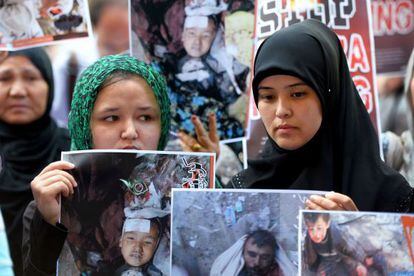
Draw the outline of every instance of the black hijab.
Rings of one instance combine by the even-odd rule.
[[[60,159],[60,151],[69,149],[69,139],[66,131],[57,127],[56,123],[52,119],[49,114],[52,106],[54,89],[52,67],[49,58],[44,50],[40,48],[18,51],[9,53],[9,56],[24,56],[28,58],[41,73],[48,85],[49,91],[46,110],[42,117],[34,122],[24,125],[12,125],[0,120],[0,155],[1,159],[0,176],[0,192],[16,192],[30,190],[30,182],[45,166],[54,161]]]
[[[255,100],[257,105],[258,85],[265,77],[280,74],[291,75],[302,79],[316,91],[321,102],[323,115],[322,124],[316,135],[304,146],[296,150],[290,151],[282,149],[269,137],[263,155],[258,160],[249,160],[249,167],[233,181],[242,181],[248,188],[289,189],[296,189],[334,191],[345,194],[352,198],[360,210],[395,211],[407,209],[412,202],[413,192],[404,178],[395,171],[385,165],[380,157],[377,134],[350,75],[346,58],[336,34],[318,20],[307,20],[276,32],[262,43],[255,58],[253,88]]]

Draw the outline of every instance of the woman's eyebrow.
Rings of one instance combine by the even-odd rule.
[[[142,107],[138,107],[137,110],[146,111],[150,111],[155,110],[157,109],[152,106],[140,106]]]
[[[301,81],[302,82],[299,82],[291,84],[285,86],[284,88],[290,88],[298,86],[308,86],[307,84]],[[270,86],[266,86],[260,85],[262,86],[258,86],[258,90],[262,90],[260,89],[267,90],[274,90],[275,88]]]
[[[119,108],[117,107],[104,107],[99,110],[101,112],[114,112],[119,110]]]
[[[275,89],[273,87],[265,86],[258,86],[258,90],[263,90],[261,89],[266,90],[270,90]]]
[[[308,86],[307,84],[301,81],[302,82],[299,82],[287,85],[287,86],[284,87],[286,88],[290,88],[298,86]]]

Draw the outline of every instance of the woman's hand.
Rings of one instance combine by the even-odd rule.
[[[203,125],[198,117],[192,114],[191,120],[194,126],[196,134],[196,139],[189,135],[181,131],[178,135],[182,146],[185,151],[200,152],[216,152],[216,159],[217,161],[220,152],[219,139],[217,132],[216,117],[214,113],[209,113],[209,132],[206,131]]]
[[[59,196],[62,195],[67,197],[74,193],[74,188],[78,186],[75,180],[66,170],[74,169],[74,165],[65,161],[58,161],[50,164],[43,169],[38,176],[35,177],[31,183],[32,192],[37,205],[37,208],[42,215],[45,221],[53,225],[55,225],[59,220],[61,208],[59,202]]]
[[[314,195],[310,196],[308,200],[306,200],[306,208],[310,210],[330,210],[353,211],[358,211],[357,207],[351,198],[343,194],[338,193],[334,192],[328,192],[324,196],[320,195]]]

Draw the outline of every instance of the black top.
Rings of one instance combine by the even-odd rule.
[[[24,56],[30,59],[33,64],[41,73],[49,88],[49,91],[46,110],[43,116],[37,120],[29,124],[23,125],[12,125],[0,120],[0,204],[4,219],[10,246],[12,259],[14,264],[15,275],[22,275],[21,269],[22,265],[21,257],[22,215],[27,205],[33,198],[30,187],[30,183],[37,174],[47,165],[52,162],[60,159],[60,154],[62,150],[68,150],[70,145],[69,138],[67,130],[58,127],[49,115],[53,99],[53,76],[50,61],[46,53],[40,48],[11,52],[8,56]]]
[[[350,196],[359,209],[365,211],[414,211],[413,190],[399,173],[386,166],[380,157],[377,133],[349,73],[346,57],[336,34],[323,24],[315,20],[307,20],[276,32],[262,43],[255,58],[253,88],[254,96],[257,104],[258,84],[266,77],[279,74],[290,75],[300,78],[315,90],[321,102],[323,118],[321,127],[311,141],[299,149],[290,151],[282,149],[269,137],[264,153],[259,159],[248,161],[249,167],[233,179],[232,186],[239,187],[274,189],[296,189],[334,191]]]

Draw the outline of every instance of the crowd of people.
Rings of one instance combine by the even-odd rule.
[[[61,152],[66,150],[111,149],[164,150],[170,136],[170,125],[178,130],[177,122],[189,121],[194,132],[177,134],[185,150],[197,152],[213,152],[220,154],[219,138],[224,136],[230,138],[243,135],[242,123],[230,116],[224,121],[220,106],[216,114],[202,113],[201,117],[192,114],[199,113],[190,108],[185,114],[186,118],[177,118],[185,113],[170,109],[172,99],[184,110],[196,98],[226,104],[235,99],[248,87],[244,81],[249,72],[248,67],[235,60],[231,62],[232,76],[217,60],[212,49],[215,34],[220,31],[215,15],[201,16],[188,8],[184,22],[182,38],[183,49],[182,56],[168,65],[175,73],[165,78],[158,68],[123,53],[129,47],[123,36],[115,41],[110,40],[104,30],[98,35],[93,60],[84,60],[80,53],[66,56],[63,60],[66,67],[72,60],[72,75],[76,81],[72,95],[70,86],[66,85],[65,101],[71,101],[67,130],[64,126],[66,121],[64,113],[59,127],[51,115],[56,86],[64,85],[62,79],[56,83],[53,73],[54,68],[47,53],[42,48],[0,53],[0,203],[15,275],[55,275],[57,259],[68,247],[64,245],[69,231],[59,220],[60,214],[59,196],[68,197],[76,192],[78,184],[69,172],[75,166],[69,162],[59,161]],[[275,33],[263,42],[255,55],[252,86],[254,100],[269,138],[261,155],[248,163],[248,168],[239,173],[224,187],[247,189],[289,189],[333,191],[324,195],[314,195],[305,203],[309,210],[320,210],[414,212],[414,96],[414,51],[408,64],[401,100],[407,104],[407,129],[396,134],[385,132],[383,142],[385,162],[381,159],[377,133],[352,81],[346,58],[335,33],[317,20],[306,20]],[[162,236],[162,226],[156,219],[134,218],[126,221],[119,243],[125,262],[115,273],[121,275],[129,271],[137,271],[146,275],[162,275],[161,271],[151,263]],[[273,257],[277,243],[264,229],[245,235],[242,245],[245,264],[237,275],[283,275]],[[116,1],[108,1],[108,6],[102,6],[94,24],[98,31],[105,23],[110,25],[123,17],[111,17],[113,11],[125,12],[127,6]],[[318,218],[307,222],[308,228],[317,223],[324,224],[327,232],[335,234],[335,227],[329,224],[329,218]],[[143,240],[148,241],[140,252],[130,253],[132,244],[143,244]],[[149,225],[148,231],[140,232],[133,229],[136,224]],[[362,261],[352,267],[364,275],[365,267]],[[0,263],[5,271],[12,266],[9,260]],[[168,77],[174,77],[175,87],[170,87]],[[8,246],[2,238],[0,253]],[[315,259],[323,248],[311,252]],[[326,273],[322,264],[315,271]],[[308,242],[319,243],[311,235]],[[130,259],[137,255],[140,261]]]

